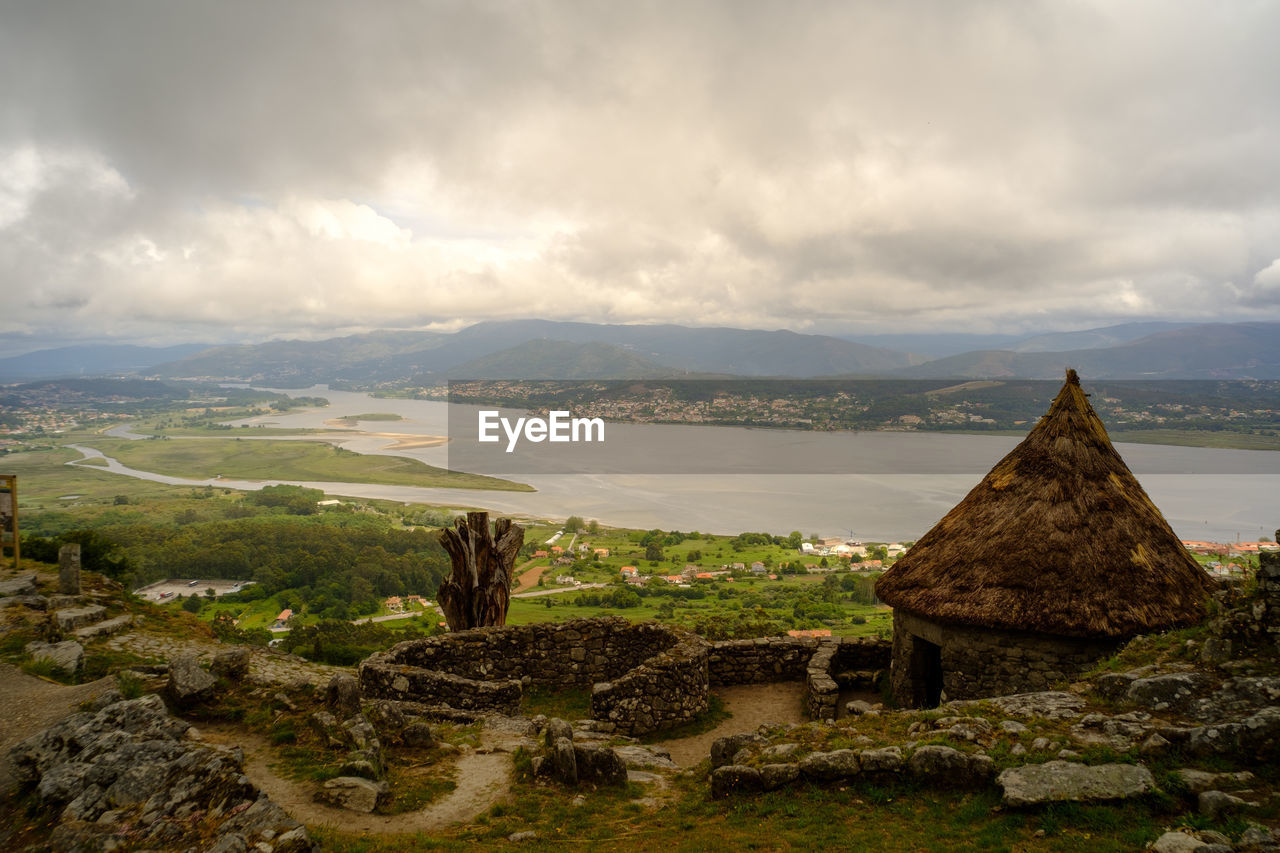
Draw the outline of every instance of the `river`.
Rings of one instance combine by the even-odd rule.
[[[536,487],[535,493],[421,488],[342,483],[300,483],[336,495],[488,509],[495,513],[550,518],[577,515],[615,526],[734,533],[749,530],[785,534],[793,530],[826,536],[851,535],[871,542],[918,539],[977,483],[985,472],[1018,442],[1016,437],[919,433],[824,433],[628,424],[630,430],[645,430],[655,446],[669,443],[674,430],[720,430],[760,458],[797,445],[840,449],[840,469],[886,471],[885,466],[861,462],[890,454],[899,470],[911,471],[910,459],[926,460],[915,473],[540,473],[511,473],[511,477]],[[1231,541],[1269,536],[1280,526],[1280,452],[1117,444],[1117,448],[1180,538]],[[376,412],[399,414],[405,420],[362,423],[366,431],[426,436],[448,434],[448,405],[442,402],[375,398],[363,393],[333,391],[321,387],[284,393],[327,397],[329,408],[249,419],[243,423],[292,429],[325,428],[327,419]],[[393,439],[354,434],[342,444],[355,452],[408,456],[439,467],[448,467],[448,450],[444,446],[390,450]],[[280,481],[187,480],[131,470],[112,460],[108,470],[168,483],[252,489]]]

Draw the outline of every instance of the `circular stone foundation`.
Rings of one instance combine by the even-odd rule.
[[[653,622],[631,623],[620,617],[606,617],[557,623],[483,628],[401,643],[362,662],[358,673],[363,694],[368,697],[408,701],[455,710],[517,714],[525,684],[554,688],[592,687],[591,716],[609,730],[633,736],[684,723],[708,708],[708,643],[695,635]]]

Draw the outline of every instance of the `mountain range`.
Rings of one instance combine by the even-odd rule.
[[[539,320],[481,322],[452,334],[421,331],[381,331],[320,341],[275,341],[254,345],[206,347],[194,344],[158,349],[133,346],[65,347],[0,360],[0,382],[78,375],[141,375],[168,378],[236,379],[291,389],[326,383],[393,386],[434,384],[452,378],[572,379],[712,376],[960,378],[1059,378],[1068,366],[1093,379],[1280,379],[1280,323],[1189,324],[1139,323],[1016,339],[1007,336],[895,334],[865,337],[861,340],[792,332],[654,325],[609,325]]]

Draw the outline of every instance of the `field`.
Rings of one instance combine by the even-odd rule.
[[[390,485],[532,491],[530,486],[501,479],[439,469],[405,457],[359,454],[321,442],[244,439],[165,439],[137,440],[96,438],[82,442],[132,468],[173,476],[202,479],[216,477],[326,482],[374,483]]]

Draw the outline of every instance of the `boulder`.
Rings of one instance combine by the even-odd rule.
[[[768,741],[759,735],[752,733],[741,733],[725,737],[717,738],[713,743],[711,749],[711,763],[713,768],[723,766],[731,763],[741,750],[751,747],[761,748],[768,745]]]
[[[1091,766],[1066,761],[1056,760],[1043,764],[1009,768],[1000,773],[996,781],[1003,791],[1003,803],[1008,806],[1024,806],[1055,802],[1098,802],[1128,799],[1141,796],[1155,790],[1155,780],[1149,770],[1142,766],[1122,764],[1110,764]]]
[[[425,748],[435,746],[436,738],[433,728],[426,722],[420,719],[416,719],[404,726],[401,732],[401,738],[404,744],[411,747]]]
[[[240,682],[248,677],[251,655],[250,650],[243,647],[237,647],[217,653],[214,657],[211,666],[211,671],[216,675],[233,682]]]
[[[70,640],[52,644],[41,642],[28,643],[25,648],[33,661],[47,661],[68,675],[73,676],[82,670],[84,658],[84,649],[79,643]]]
[[[916,749],[908,761],[909,772],[915,778],[937,786],[970,788],[987,785],[994,773],[994,762],[989,756],[965,753],[949,747],[938,745],[926,745]]]
[[[120,700],[70,715],[48,729],[14,746],[9,754],[15,777],[33,788],[45,809],[60,810],[60,821],[49,841],[53,850],[164,849],[208,849],[212,838],[238,836],[243,847],[230,840],[221,850],[261,849],[268,841],[277,853],[301,853],[313,849],[304,828],[252,785],[245,776],[241,751],[210,746],[190,738],[190,725],[169,715],[161,698],[153,694],[134,700]]]
[[[407,720],[403,712],[394,702],[383,700],[375,700],[367,704],[364,709],[365,716],[380,733],[392,733],[401,731],[407,725]]]
[[[1174,831],[1167,831],[1152,844],[1151,850],[1155,853],[1207,853],[1207,846],[1204,842],[1192,835],[1186,833]]]
[[[1242,788],[1255,784],[1258,780],[1255,775],[1247,771],[1215,773],[1187,768],[1183,768],[1176,771],[1191,794],[1197,795],[1205,791]]]
[[[752,767],[741,765],[722,765],[711,772],[711,793],[713,798],[722,798],[735,793],[749,793],[759,791],[761,787],[761,771]]]
[[[381,757],[375,750],[353,750],[347,757],[339,770],[340,776],[356,776],[376,781],[384,777]]]
[[[580,783],[611,786],[625,786],[627,779],[627,767],[622,758],[611,748],[600,746],[584,746],[575,744],[573,748],[578,779]]]
[[[620,757],[628,769],[678,769],[678,765],[672,761],[669,754],[664,748],[655,746],[623,745],[612,748],[614,752]]]
[[[546,722],[545,741],[548,746],[553,746],[556,740],[563,738],[572,741],[574,736],[572,725],[563,719],[557,718],[551,718]]]
[[[371,780],[359,777],[342,776],[326,781],[321,790],[316,793],[315,797],[318,801],[349,810],[365,813],[371,813],[380,805],[388,803],[392,795],[388,786],[385,782]]]
[[[1062,691],[1045,691],[996,697],[985,701],[1001,710],[1008,716],[1029,717],[1042,717],[1052,719],[1066,719],[1078,717],[1086,702],[1082,697]]]
[[[550,765],[552,775],[561,782],[568,785],[576,785],[578,781],[578,774],[576,752],[570,739],[563,737],[558,737],[551,746]]]
[[[372,726],[360,713],[342,722],[342,730],[345,734],[346,740],[357,749],[370,749],[381,750],[381,744]]]
[[[799,762],[800,772],[813,780],[828,781],[852,777],[862,772],[859,754],[852,749],[842,749],[829,752],[815,752],[807,756]]]
[[[859,755],[859,762],[863,773],[872,774],[886,774],[900,772],[905,762],[900,748],[896,745],[884,748],[863,750]]]
[[[37,590],[36,575],[33,573],[0,580],[0,597],[15,596],[34,596],[38,594]]]
[[[776,763],[763,765],[759,768],[761,789],[767,791],[773,790],[793,783],[800,777],[800,770],[798,765],[794,763]]]
[[[790,758],[802,751],[802,747],[799,743],[789,742],[787,743],[775,744],[764,748],[761,752],[762,757],[775,759],[786,758]]]
[[[216,679],[200,667],[196,655],[192,653],[183,653],[172,658],[169,663],[168,692],[175,703],[180,706],[192,705],[213,698]]]
[[[312,713],[308,718],[310,725],[326,740],[329,747],[343,747],[347,743],[345,733],[340,727],[336,718],[330,712],[322,710]]]
[[[326,687],[325,694],[326,706],[339,718],[346,719],[360,713],[361,707],[360,701],[361,697],[360,686],[356,678],[351,675],[343,673],[338,673],[331,678]]]
[[[1199,793],[1197,800],[1197,805],[1199,813],[1214,821],[1223,816],[1237,813],[1247,808],[1253,807],[1256,805],[1243,799],[1219,790],[1210,790]]]
[[[1207,679],[1203,674],[1196,672],[1177,672],[1135,679],[1127,688],[1123,696],[1126,701],[1155,710],[1182,710],[1188,706],[1197,692],[1205,686]]]

